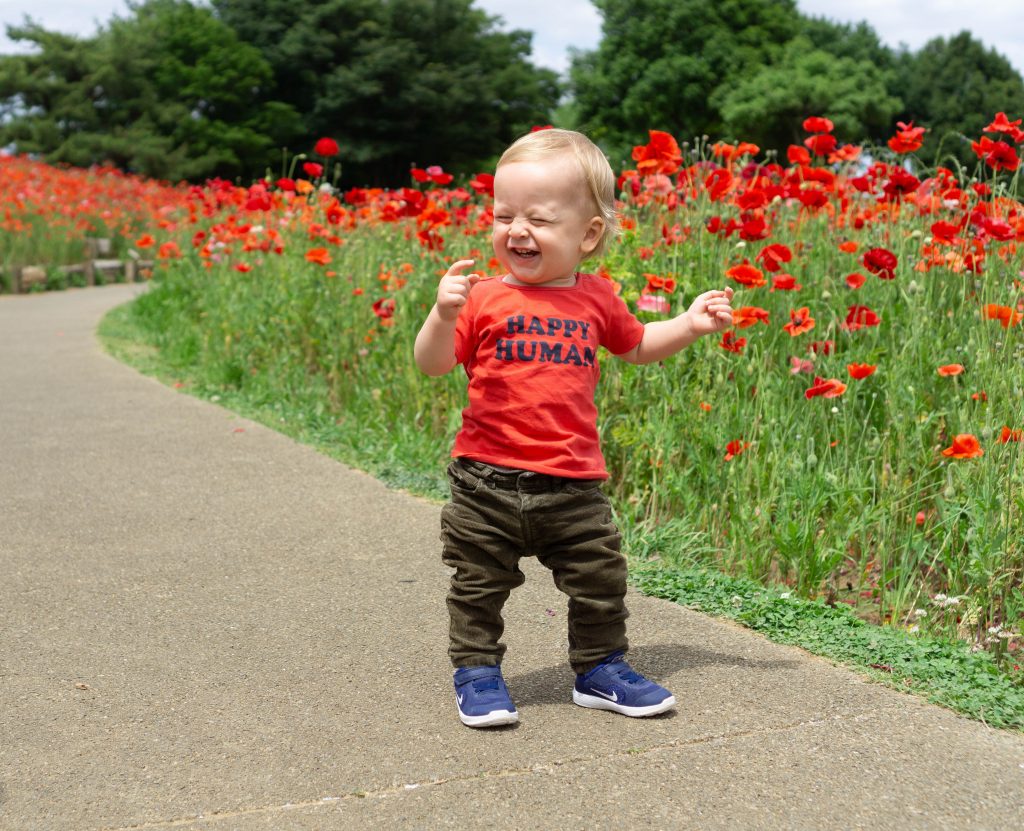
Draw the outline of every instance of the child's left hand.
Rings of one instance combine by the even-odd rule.
[[[687,312],[691,329],[694,334],[700,336],[717,333],[726,329],[732,325],[732,317],[731,300],[733,296],[733,290],[730,286],[722,290],[711,290],[696,297]]]

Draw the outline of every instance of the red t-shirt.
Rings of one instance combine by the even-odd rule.
[[[463,412],[463,425],[455,440],[452,456],[469,458],[497,465],[574,478],[593,479],[608,478],[597,432],[597,412],[594,397],[600,373],[597,357],[598,345],[617,355],[630,351],[642,340],[643,326],[616,295],[610,282],[590,274],[578,274],[575,286],[563,288],[518,286],[493,277],[476,284],[457,318],[455,354],[468,376],[469,405]]]

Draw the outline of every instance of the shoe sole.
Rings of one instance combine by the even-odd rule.
[[[676,702],[673,695],[656,704],[640,707],[632,707],[616,703],[607,699],[582,693],[573,689],[573,703],[583,707],[611,711],[631,717],[647,717],[662,713],[672,708]]]
[[[517,711],[500,710],[491,712],[480,716],[471,716],[463,714],[460,709],[459,715],[463,724],[472,727],[488,727],[512,724],[518,722],[518,715]]]

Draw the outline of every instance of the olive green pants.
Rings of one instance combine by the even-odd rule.
[[[620,535],[612,520],[610,504],[600,488],[601,480],[568,479],[526,471],[514,471],[460,458],[447,468],[452,499],[441,511],[443,562],[454,569],[447,601],[450,617],[449,655],[455,667],[499,665],[507,647],[499,641],[504,631],[502,609],[511,591],[526,580],[518,565],[521,557],[534,556],[552,572],[556,587],[568,596],[568,628],[569,662],[577,673],[586,672],[614,651],[628,649],[625,626],[626,561],[620,550]]]

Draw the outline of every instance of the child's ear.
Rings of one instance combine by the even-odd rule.
[[[588,224],[581,242],[581,251],[584,255],[588,255],[594,251],[598,245],[603,235],[605,228],[605,221],[600,217],[594,215]]]

